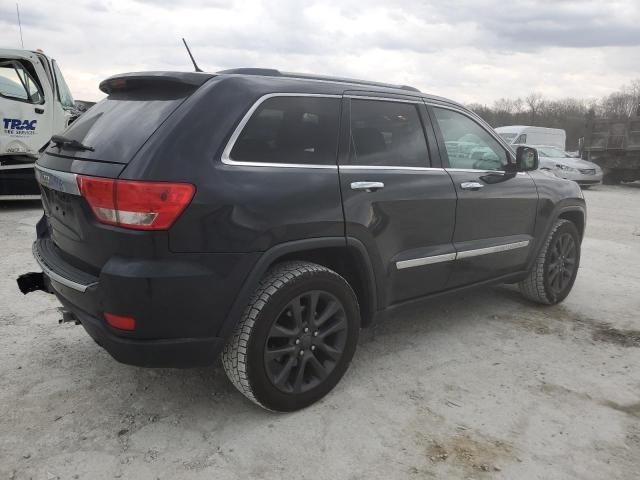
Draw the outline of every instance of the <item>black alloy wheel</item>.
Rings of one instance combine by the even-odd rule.
[[[348,326],[344,306],[335,296],[328,292],[314,289],[297,296],[288,303],[272,324],[267,337],[264,350],[264,362],[268,378],[277,389],[286,393],[302,393],[317,387],[333,370],[342,356],[346,343]]]

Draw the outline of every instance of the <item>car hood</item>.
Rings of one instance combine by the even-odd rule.
[[[572,158],[560,157],[556,158],[552,157],[540,157],[540,165],[551,167],[560,164],[574,168],[581,169],[594,169],[598,170],[599,168],[596,164],[588,161],[577,158]]]

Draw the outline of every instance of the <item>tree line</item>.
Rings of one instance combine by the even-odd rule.
[[[567,150],[578,150],[578,138],[584,135],[587,114],[602,118],[618,118],[623,119],[635,115],[640,116],[640,78],[610,94],[597,100],[589,100],[573,98],[567,98],[554,100],[545,98],[542,94],[535,92],[530,94],[523,98],[510,99],[502,98],[495,101],[491,106],[473,103],[466,106],[479,115],[493,127],[509,125],[529,125],[565,129],[567,136]]]

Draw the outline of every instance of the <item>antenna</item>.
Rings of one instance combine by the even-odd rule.
[[[187,43],[183,37],[182,40],[185,46],[191,60],[194,66],[196,72],[203,72],[199,67],[196,62],[191,52]]]
[[[24,49],[24,45],[22,32],[20,15],[18,3],[16,3],[16,7],[18,20],[19,25],[20,37],[21,41],[22,49]]]

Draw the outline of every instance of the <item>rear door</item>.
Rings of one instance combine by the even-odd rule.
[[[433,105],[429,107],[433,119],[442,158],[455,187],[458,198],[453,242],[457,253],[456,265],[447,287],[454,287],[473,283],[524,270],[532,243],[536,216],[538,197],[536,186],[528,173],[511,171],[509,165],[514,166],[513,154],[498,140],[497,135],[477,118],[464,110],[442,105]]]
[[[399,98],[391,96],[383,98],[354,93],[346,95],[343,111],[340,163],[339,168],[347,235],[358,239],[366,245],[376,272],[379,292],[385,297],[380,302],[387,305],[418,297],[443,289],[450,275],[455,253],[452,243],[456,197],[450,177],[440,165],[430,161],[438,158],[435,140],[422,99]]]

